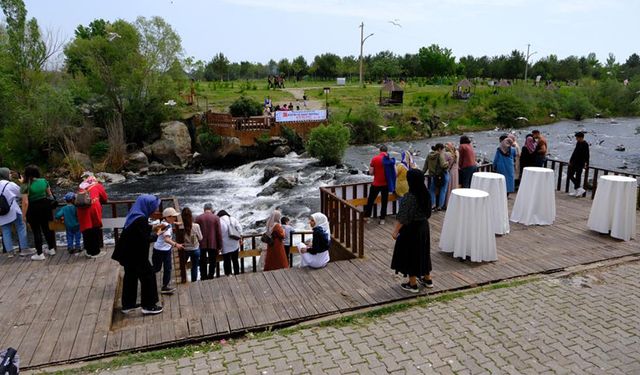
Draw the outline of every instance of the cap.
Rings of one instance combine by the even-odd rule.
[[[585,134],[583,132],[579,131],[580,132],[576,132],[575,135],[576,138],[584,138]]]
[[[67,192],[63,197],[65,201],[70,202],[68,201],[72,201],[76,198],[76,194],[72,192]]]
[[[163,218],[170,217],[175,217],[179,216],[179,214],[174,208],[170,207],[165,209],[164,209],[162,213]]]

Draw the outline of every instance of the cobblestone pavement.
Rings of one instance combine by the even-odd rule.
[[[514,287],[495,289],[448,301],[413,307],[403,311],[342,327],[319,327],[307,328],[285,335],[275,334],[269,337],[240,340],[224,346],[221,351],[197,354],[193,357],[138,365],[101,373],[126,374],[207,374],[211,373],[248,374],[350,374],[403,374],[428,373],[451,374],[551,374],[555,373],[594,374],[640,374],[640,287],[640,263],[628,263],[618,267],[597,270],[565,278],[547,278]]]

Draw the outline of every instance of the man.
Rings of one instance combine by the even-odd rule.
[[[384,224],[385,222],[388,199],[389,189],[384,167],[384,158],[388,157],[386,145],[381,145],[379,149],[380,153],[372,158],[370,163],[369,174],[374,176],[373,182],[370,186],[369,194],[367,203],[364,209],[364,215],[367,220],[371,215],[372,208],[378,195],[381,194],[381,207],[379,224]]]
[[[204,213],[198,216],[194,221],[200,226],[203,237],[200,243],[201,254],[200,261],[200,272],[202,280],[213,278],[218,264],[217,260],[217,256],[222,246],[222,241],[220,221],[217,215],[214,214],[211,202],[204,205]]]
[[[546,160],[547,150],[548,152],[547,142],[544,136],[543,137],[539,130],[533,130],[532,133],[533,137],[536,142],[536,146],[534,154],[534,165],[538,167],[543,167]]]
[[[585,189],[581,187],[582,170],[588,168],[589,160],[590,156],[588,143],[585,141],[583,132],[576,132],[575,136],[577,143],[569,161],[568,174],[569,179],[573,182],[575,191],[568,195],[579,197],[585,193]]]

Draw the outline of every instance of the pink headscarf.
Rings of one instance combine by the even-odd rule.
[[[535,139],[531,136],[528,136],[525,141],[525,146],[530,153],[532,153],[535,151],[536,145]]]
[[[86,190],[92,186],[98,183],[98,180],[93,176],[88,176],[79,186],[79,188],[83,190]]]

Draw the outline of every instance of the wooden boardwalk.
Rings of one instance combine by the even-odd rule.
[[[33,262],[27,259],[0,257],[0,348],[17,347],[23,367],[34,367],[109,355],[124,351],[171,345],[176,343],[231,335],[272,326],[281,326],[332,314],[414,297],[398,287],[402,279],[389,269],[393,245],[391,234],[395,222],[392,217],[386,225],[366,224],[365,258],[331,263],[323,270],[294,269],[244,274],[239,276],[179,285],[176,295],[161,297],[166,310],[162,314],[145,318],[139,311],[125,317],[119,311],[120,301],[118,284],[120,267],[107,256],[91,260],[61,253],[43,262]],[[622,242],[587,230],[586,223],[592,201],[584,198],[578,199],[557,192],[557,219],[554,225],[526,227],[511,222],[511,234],[497,238],[498,262],[474,264],[453,259],[451,255],[438,252],[437,246],[444,213],[434,213],[431,220],[433,274],[436,292],[455,289],[629,255],[640,255],[639,241]]]

